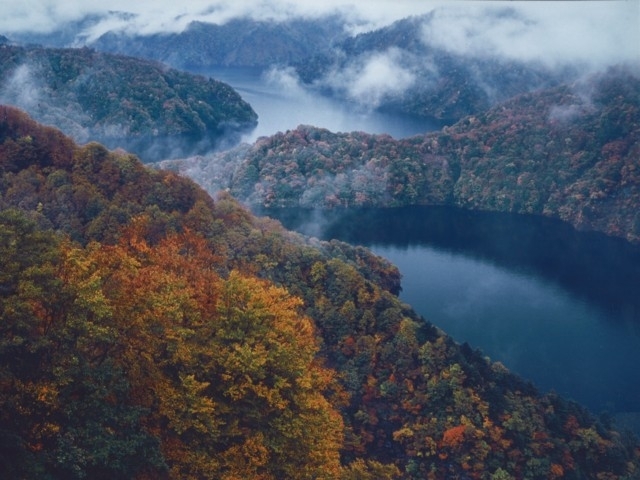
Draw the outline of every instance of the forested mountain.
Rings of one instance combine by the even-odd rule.
[[[192,177],[211,192],[226,188],[238,199],[255,206],[328,208],[358,206],[453,205],[475,210],[488,210],[543,215],[562,219],[581,229],[597,230],[635,242],[640,242],[640,164],[640,78],[625,68],[616,68],[575,83],[520,95],[481,114],[467,117],[458,123],[439,132],[398,140],[388,136],[362,133],[335,133],[307,126],[259,140],[252,146],[244,145],[223,154],[164,163],[164,167],[177,169]]]
[[[630,479],[640,471],[640,452],[637,441],[594,419],[586,410],[553,394],[539,395],[533,387],[465,345],[458,345],[398,300],[399,278],[396,268],[364,249],[337,242],[319,242],[288,232],[272,220],[254,217],[225,193],[213,199],[191,181],[166,171],[150,170],[128,153],[110,152],[96,142],[79,147],[57,130],[37,124],[19,109],[0,107],[0,373],[0,467],[5,478],[177,478],[346,479],[503,478]]]
[[[35,47],[22,47],[6,44],[0,46],[0,101],[23,108],[41,122],[56,126],[79,142],[101,141],[111,148],[122,147],[141,155],[145,160],[154,160],[210,151],[217,146],[234,144],[242,133],[256,126],[257,116],[250,106],[228,85],[214,80],[174,70],[151,61],[101,53],[88,49],[51,49]]]
[[[23,43],[36,43],[51,47],[67,47],[77,45],[85,45],[104,52],[123,54],[152,59],[171,65],[176,68],[199,71],[216,67],[253,67],[265,69],[275,65],[286,65],[300,62],[330,48],[334,43],[346,38],[345,27],[346,20],[337,15],[315,19],[297,18],[281,21],[260,21],[247,18],[234,18],[223,24],[218,24],[195,21],[191,23],[181,32],[167,32],[150,34],[134,33],[129,28],[124,31],[110,30],[96,37],[91,31],[95,26],[114,18],[122,21],[133,20],[135,16],[113,12],[107,17],[86,17],[80,21],[67,24],[54,32],[42,34],[31,32],[15,33],[12,38]]]
[[[529,61],[518,61],[502,57],[488,49],[480,55],[469,55],[454,52],[429,42],[428,34],[433,14],[406,18],[381,29],[361,34],[344,40],[331,49],[296,65],[296,69],[302,80],[356,104],[397,111],[419,117],[433,118],[452,123],[467,115],[476,114],[515,95],[558,84],[575,74],[567,66],[549,67]],[[382,78],[372,78],[383,73]]]
[[[326,17],[321,19],[294,19],[282,22],[270,21],[258,21],[245,18],[234,19],[221,25],[201,22],[192,22],[183,32],[146,35],[132,35],[128,33],[107,32],[91,43],[92,47],[102,51],[132,55],[159,60],[177,68],[199,71],[216,67],[253,67],[265,69],[275,65],[286,65],[302,61],[330,47],[334,41],[344,38],[344,22],[337,17]]]

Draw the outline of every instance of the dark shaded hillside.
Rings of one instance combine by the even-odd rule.
[[[285,65],[300,61],[328,48],[337,39],[344,37],[343,30],[345,24],[336,17],[329,17],[317,20],[295,19],[284,22],[258,21],[247,19],[234,19],[222,25],[199,22],[192,22],[182,33],[158,34],[146,36],[109,32],[92,42],[91,46],[101,51],[131,55],[159,60],[175,67],[198,71],[215,67],[247,67],[268,68],[274,65]]]
[[[274,65],[286,65],[299,62],[329,48],[336,42],[345,38],[345,20],[336,15],[316,19],[306,18],[294,18],[283,21],[260,21],[247,18],[234,18],[223,24],[192,22],[183,31],[143,35],[133,33],[130,27],[127,32],[109,31],[96,38],[89,38],[91,29],[103,22],[107,23],[115,19],[117,23],[136,20],[134,14],[111,12],[104,16],[88,16],[78,21],[64,24],[52,33],[20,32],[13,34],[13,39],[22,43],[39,44],[50,47],[67,47],[77,45],[86,45],[103,52],[121,54],[157,60],[177,68],[198,71],[223,67],[243,67],[268,68]]]
[[[166,68],[161,64],[129,57],[109,55],[86,49],[52,49],[3,45],[0,48],[0,101],[23,108],[41,122],[57,126],[78,141],[101,141],[111,148],[122,147],[137,153],[148,161],[210,151],[217,146],[235,144],[241,133],[256,126],[257,116],[232,88],[220,82]]]
[[[251,205],[269,207],[297,206],[327,208],[359,206],[452,205],[470,209],[533,214],[559,218],[581,229],[597,230],[635,242],[640,241],[640,100],[640,78],[624,69],[614,69],[579,82],[518,96],[482,114],[468,117],[441,132],[399,140],[386,136],[361,133],[335,133],[307,126],[259,140],[252,146],[242,146],[225,154],[164,164],[188,174],[211,192],[227,187],[238,198]]]
[[[640,454],[637,441],[594,419],[586,410],[553,394],[540,396],[533,387],[467,346],[456,344],[398,300],[398,269],[360,247],[304,239],[270,220],[254,217],[226,194],[213,199],[191,181],[170,172],[149,170],[131,155],[109,151],[95,143],[79,147],[57,130],[39,125],[17,109],[0,106],[0,450],[0,466],[6,478],[89,478],[352,479],[503,478],[630,479],[640,471]]]

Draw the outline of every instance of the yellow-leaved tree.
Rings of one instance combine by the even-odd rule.
[[[115,246],[92,244],[85,248],[66,245],[64,278],[82,286],[77,302],[94,309],[101,328],[109,342],[88,339],[82,350],[99,361],[106,357],[126,373],[131,389],[128,401],[148,411],[141,423],[145,430],[158,437],[170,478],[267,479],[331,479],[340,477],[339,449],[342,445],[342,418],[328,398],[338,388],[332,371],[321,365],[316,358],[318,347],[313,323],[300,313],[301,301],[283,289],[261,279],[235,271],[226,276],[219,274],[219,261],[201,237],[189,231],[171,235],[156,244],[147,242],[145,218],[133,221]]]

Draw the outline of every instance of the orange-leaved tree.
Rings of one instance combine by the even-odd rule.
[[[86,350],[97,357],[107,356],[126,373],[131,386],[130,401],[150,412],[141,423],[145,429],[158,437],[171,478],[246,478],[336,478],[340,473],[339,450],[342,444],[342,419],[326,396],[336,387],[333,372],[319,364],[316,358],[318,348],[313,323],[299,312],[301,302],[283,289],[249,275],[233,272],[225,279],[218,273],[219,261],[210,251],[205,240],[190,231],[171,235],[155,244],[146,241],[145,218],[135,219],[115,246],[91,244],[84,248],[70,246],[66,253],[68,276],[75,282],[90,287],[82,301],[105,311],[100,325],[115,339],[106,346],[97,341]]]

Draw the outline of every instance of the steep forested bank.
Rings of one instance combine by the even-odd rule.
[[[241,133],[256,126],[257,116],[250,106],[229,86],[221,82],[177,71],[151,61],[101,53],[88,49],[53,49],[34,47],[21,47],[3,43],[0,47],[0,102],[17,106],[25,110],[42,123],[56,126],[79,142],[100,141],[113,148],[123,147],[138,154],[148,161],[210,151],[217,146],[232,145],[238,141]]]
[[[270,207],[298,206],[327,208],[360,206],[453,205],[476,210],[488,210],[543,215],[562,219],[581,229],[597,230],[635,242],[640,241],[640,164],[640,78],[625,68],[616,68],[572,84],[520,95],[482,114],[467,117],[460,122],[439,132],[398,140],[385,135],[371,135],[364,133],[335,133],[309,126],[261,139],[251,146],[243,146],[223,154],[162,164],[188,174],[211,192],[228,187],[234,196],[251,205]]]
[[[287,231],[271,220],[254,217],[225,193],[213,199],[191,181],[169,172],[148,170],[132,155],[110,152],[96,143],[80,147],[56,130],[38,125],[17,109],[1,107],[0,112],[0,354],[0,462],[6,478],[301,478],[348,479],[421,478],[633,478],[640,470],[637,441],[594,419],[586,410],[553,394],[540,396],[532,386],[465,345],[460,346],[397,300],[398,269],[361,248],[309,240]]]

